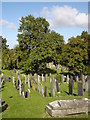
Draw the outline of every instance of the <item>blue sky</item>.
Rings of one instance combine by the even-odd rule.
[[[13,48],[18,42],[17,43],[17,38],[19,23],[19,19],[23,16],[27,16],[25,15],[31,14],[36,17],[40,17],[38,16],[44,17],[49,21],[50,25],[50,29],[54,30],[64,36],[64,39],[67,43],[68,38],[72,37],[73,36],[80,35],[83,30],[87,30],[88,29],[87,22],[88,6],[88,2],[71,2],[73,3],[69,2],[51,2],[49,3],[45,2],[40,3],[40,2],[20,2],[6,2],[8,3],[2,2],[2,18],[0,22],[2,23],[2,36],[7,38],[8,42],[10,48]]]

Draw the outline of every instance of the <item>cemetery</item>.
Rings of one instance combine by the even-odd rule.
[[[90,85],[89,80],[90,80],[89,76],[85,76],[81,77],[81,81],[76,75],[75,80],[72,76],[61,74],[60,75],[58,79],[56,73],[54,74],[47,74],[37,75],[36,72],[33,76],[31,73],[26,75],[27,74],[23,74],[23,72],[19,70],[14,69],[10,71],[4,70],[1,74],[2,93],[2,110],[4,111],[4,108],[6,112],[7,111],[6,117],[10,117],[8,113],[9,112],[11,112],[7,110],[11,108],[9,108],[9,104],[14,105],[14,103],[16,107],[14,110],[16,109],[17,110],[16,113],[13,113],[13,111],[11,113],[12,115],[10,116],[14,116],[16,114],[18,114],[16,116],[19,117],[18,110],[19,109],[22,111],[22,109],[27,109],[31,111],[33,103],[34,101],[35,103],[33,110],[34,111],[39,112],[39,110],[43,105],[42,111],[40,111],[42,113],[41,116],[40,115],[40,113],[35,113],[37,118],[40,117],[60,117],[71,116],[71,117],[77,114],[82,114],[78,116],[84,116],[84,117],[88,116],[89,109],[88,108],[89,101],[88,97],[89,85]],[[18,107],[14,101],[18,99]],[[28,116],[33,113],[30,112],[26,117],[26,118],[31,116]],[[26,106],[22,105],[25,101]],[[61,67],[57,68],[61,71]],[[3,102],[7,102],[6,103],[6,104],[3,105]],[[25,117],[23,113],[22,118],[24,118]],[[17,108],[21,106],[24,108],[22,108]],[[7,91],[7,89],[9,89],[10,86],[10,90]],[[31,117],[35,117],[33,114]],[[5,88],[3,87],[7,87],[8,85],[8,88]],[[10,103],[8,104],[8,103],[10,99]],[[26,102],[28,103],[29,101],[29,104],[26,104]],[[43,114],[44,112],[45,116],[43,116]],[[4,114],[4,112],[3,111],[2,115]],[[39,106],[40,108],[37,107]],[[21,99],[21,103],[20,101]],[[64,112],[63,110],[64,108]]]
[[[73,37],[68,38],[67,43],[65,40],[65,36],[60,34],[53,30],[52,30],[49,22],[46,18],[34,16],[30,14],[25,16],[17,17],[21,19],[17,23],[19,22],[17,34],[17,44],[13,48],[9,48],[9,45],[7,45],[7,39],[0,35],[0,41],[1,45],[0,50],[0,117],[5,118],[17,118],[21,119],[26,118],[47,118],[51,119],[56,118],[71,118],[72,120],[77,118],[86,119],[90,118],[89,113],[90,115],[90,43],[90,34],[86,31],[82,31],[82,33],[76,36],[71,36]],[[68,31],[66,30],[67,34],[69,35]],[[21,15],[23,15],[24,9],[23,11]],[[14,18],[11,15],[10,18]],[[10,33],[10,37],[11,35],[13,33]],[[71,9],[71,7],[68,8]]]

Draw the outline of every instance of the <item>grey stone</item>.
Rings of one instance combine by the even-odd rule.
[[[83,96],[83,82],[78,82],[78,96]]]
[[[63,117],[68,115],[77,114],[84,113],[88,114],[89,109],[88,111],[88,105],[90,102],[90,100],[86,99],[88,98],[82,98],[84,99],[80,99],[68,100],[57,100],[50,103],[49,102],[47,106],[46,104],[46,112],[52,116],[53,117]]]

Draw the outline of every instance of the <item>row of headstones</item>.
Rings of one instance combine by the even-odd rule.
[[[41,85],[40,83],[45,80],[46,83],[47,81],[47,73],[44,78],[43,74],[42,73],[42,76],[39,76],[38,74],[37,82],[38,86],[38,90],[39,94],[46,97],[47,95],[47,86],[45,86],[45,93],[44,91],[42,83]],[[55,93],[53,89],[54,87],[58,93],[59,91],[59,85],[57,80],[55,79],[54,83],[55,81],[55,85],[56,87],[53,86],[54,84],[51,78],[51,75],[50,77],[51,91],[51,95],[52,97],[56,95],[54,95]],[[19,75],[19,70],[17,73],[18,77],[17,84],[16,83],[16,88],[20,90],[20,96],[21,94],[21,81]],[[31,88],[31,83],[29,79],[29,74],[28,76],[28,87]],[[33,89],[36,90],[36,86],[37,85],[33,84]],[[13,84],[15,87],[15,82],[14,84],[15,81],[13,76]],[[25,87],[22,88],[24,88],[23,91],[24,91],[23,96],[26,92],[25,91]],[[25,86],[27,85],[26,84],[26,83],[25,81],[25,85],[24,84],[23,82],[23,86]],[[25,75],[25,80],[26,82],[26,77]],[[20,81],[20,85],[19,83]],[[31,76],[32,76],[32,75],[31,74]]]
[[[78,81],[78,96],[83,96],[83,81],[81,80],[82,81]],[[72,75],[69,81],[69,94],[72,95],[73,95],[73,92],[74,82]],[[90,81],[89,79],[86,83],[86,92],[90,91],[89,90],[90,85]]]

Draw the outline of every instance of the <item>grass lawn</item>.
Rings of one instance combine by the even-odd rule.
[[[13,86],[11,80],[9,81],[11,82],[5,82],[2,89],[2,102],[5,104],[7,104],[7,108],[6,110],[2,112],[2,118],[51,118],[45,111],[45,106],[50,102],[56,100],[69,99],[73,99],[82,98],[81,96],[77,96],[77,83],[74,83],[74,92],[73,90],[74,95],[73,96],[69,96],[68,93],[69,89],[68,91],[68,84],[60,84],[60,94],[56,94],[56,97],[51,98],[49,95],[49,88],[50,90],[49,79],[47,83],[48,91],[48,96],[46,98],[41,96],[36,90],[36,92],[31,89],[31,97],[29,98],[24,98],[19,95],[19,91],[16,90]],[[89,116],[85,114],[80,114],[82,115],[75,116],[71,116],[72,120],[74,118],[86,118]],[[6,70],[3,71],[4,75],[9,75],[10,77],[10,71]],[[84,90],[84,96],[82,96],[88,98],[88,95]],[[44,88],[44,81],[43,83],[42,82]],[[14,76],[16,76],[15,73],[14,74],[13,72]],[[85,89],[85,86],[84,87]]]

